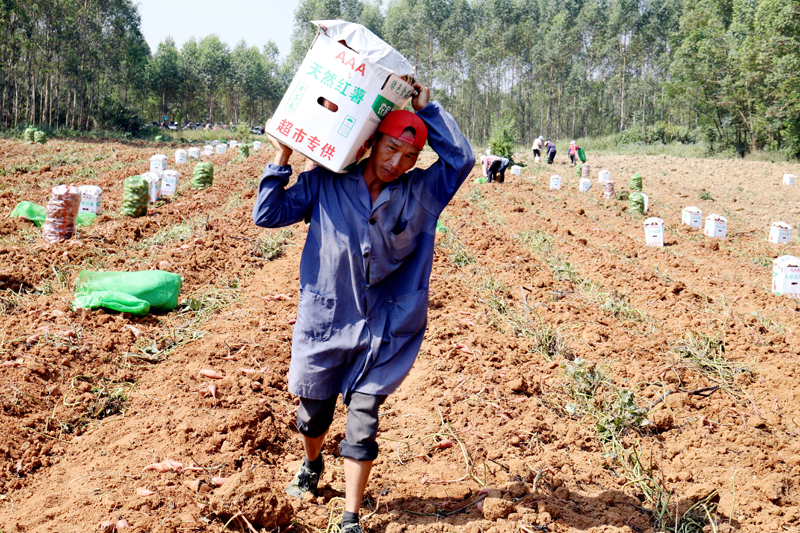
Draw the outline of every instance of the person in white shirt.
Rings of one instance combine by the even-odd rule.
[[[534,156],[536,162],[540,161],[542,146],[544,139],[541,135],[534,142],[532,148]]]

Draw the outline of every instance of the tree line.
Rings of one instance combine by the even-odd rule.
[[[260,50],[241,41],[232,48],[213,35],[178,46],[168,37],[152,53],[141,35],[139,14],[131,0],[0,0],[0,125],[6,128],[29,124],[78,129],[107,128],[126,129],[139,118],[168,115],[176,119],[262,122],[275,108],[316,33],[310,20],[339,18],[363,24],[401,52],[416,66],[418,78],[431,87],[434,95],[452,112],[469,138],[482,144],[497,130],[512,131],[519,142],[529,143],[540,134],[550,138],[617,135],[618,142],[705,141],[714,148],[735,149],[742,153],[763,148],[800,155],[800,0],[431,0],[300,0],[295,11],[292,50],[282,61],[273,42]]]
[[[175,121],[263,122],[278,103],[287,84],[276,44],[269,42],[262,51],[241,41],[232,48],[214,35],[189,40],[178,49],[172,38],[167,38],[152,52],[142,35],[140,14],[132,0],[0,0],[0,128],[17,128],[30,124],[52,129],[137,131],[146,120],[166,116]]]

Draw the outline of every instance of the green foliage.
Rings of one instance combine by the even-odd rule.
[[[698,199],[708,201],[715,201],[711,192],[704,189],[702,189],[698,194]]]
[[[249,125],[244,122],[240,122],[236,127],[236,136],[238,137],[240,142],[246,145],[252,143],[254,136]]]
[[[114,96],[107,96],[101,100],[98,111],[97,119],[99,128],[106,130],[126,132],[136,136],[140,131],[141,125],[143,121],[134,111]]]
[[[488,143],[491,148],[492,154],[498,156],[512,159],[516,142],[515,121],[511,118],[505,118],[497,123],[492,130]]]
[[[755,376],[755,371],[746,365],[727,359],[724,341],[720,338],[712,337],[702,333],[693,332],[692,334],[683,338],[678,344],[675,351],[679,363],[701,374],[718,385],[723,390],[735,397],[742,397],[744,393],[741,386],[742,378],[746,382],[752,381]]]
[[[618,134],[617,139],[617,143],[622,145],[635,144],[670,144],[674,143],[689,144],[695,143],[696,139],[694,133],[687,127],[661,121],[651,125],[647,126],[643,132],[641,128],[630,128]]]
[[[456,231],[453,231],[443,223],[441,225],[441,232],[443,235],[441,242],[441,246],[448,250],[450,258],[457,267],[463,267],[475,262],[475,257],[467,248],[459,238]]]
[[[35,134],[38,130],[34,127],[30,126],[25,129],[23,134],[23,138],[25,142],[31,143],[35,142]]]
[[[252,244],[250,253],[251,255],[268,261],[272,261],[282,256],[286,247],[290,245],[293,234],[291,229],[281,229],[279,232],[257,238]]]

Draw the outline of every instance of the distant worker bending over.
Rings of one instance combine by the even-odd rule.
[[[554,143],[548,140],[544,144],[544,149],[547,155],[547,164],[553,164],[556,154],[556,147]]]
[[[497,156],[491,156],[481,155],[481,161],[484,173],[487,177],[487,181],[490,183],[496,180],[499,183],[504,183],[504,179],[505,172],[510,163],[509,159]]]
[[[321,448],[333,419],[338,395],[348,407],[345,435],[339,446],[346,480],[345,512],[339,529],[344,533],[361,533],[358,514],[373,462],[378,454],[378,407],[404,380],[417,357],[427,325],[429,287],[438,217],[468,176],[475,162],[473,151],[454,120],[437,102],[429,103],[430,90],[416,82],[411,104],[416,113],[402,110],[391,111],[380,124],[371,156],[346,174],[337,174],[320,167],[300,174],[295,184],[287,189],[292,170],[288,163],[292,150],[274,139],[275,159],[263,170],[252,220],[261,227],[282,227],[305,220],[309,226],[300,266],[300,292],[288,379],[289,392],[299,397],[297,421],[306,457],[286,491],[297,498],[316,491],[324,466]],[[440,159],[428,168],[412,170],[427,140]]]

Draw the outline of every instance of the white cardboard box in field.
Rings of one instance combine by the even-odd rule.
[[[161,195],[171,195],[176,194],[179,182],[180,175],[177,171],[173,170],[165,170],[161,175]]]
[[[610,171],[606,170],[600,170],[598,174],[598,179],[599,183],[603,183],[603,184],[609,181],[610,181]]]
[[[791,242],[791,233],[792,229],[791,226],[781,221],[772,223],[768,239],[770,243],[781,244],[785,244]]]
[[[689,206],[682,209],[682,223],[688,225],[694,229],[699,229],[703,226],[702,217],[702,211],[698,208],[694,206]]]
[[[521,174],[522,167],[517,165],[512,165],[511,168],[511,174],[515,176],[520,176]]]
[[[721,215],[715,214],[711,214],[705,218],[704,233],[707,236],[721,239],[725,239],[727,234],[727,219]]]
[[[647,218],[644,223],[646,245],[649,246],[664,247],[664,222],[662,219],[655,217]]]
[[[197,147],[193,147],[188,150],[188,157],[191,158],[199,160],[200,158],[200,154],[201,150]]]
[[[788,185],[795,185],[796,183],[796,176],[792,174],[784,174],[783,179],[783,184]]]
[[[786,295],[792,297],[800,297],[800,261],[797,257],[785,255],[787,256],[781,256],[773,260],[773,272],[772,293],[779,295]]]
[[[220,140],[216,139],[212,141],[211,145],[214,147],[215,147],[220,144]]]
[[[182,149],[180,149],[175,152],[175,161],[176,165],[185,164],[187,163],[187,159],[188,155],[187,151]]]
[[[649,210],[649,197],[648,195],[644,193],[639,193],[642,195],[644,203],[644,213],[647,213]]]
[[[579,191],[582,192],[586,192],[590,190],[592,185],[592,183],[591,179],[587,178],[580,178],[579,185]]]
[[[253,141],[253,149],[256,151],[260,150],[262,144],[261,141]]]
[[[97,214],[100,211],[103,191],[99,186],[91,185],[84,185],[77,187],[81,193],[81,199],[80,210]]]
[[[228,146],[226,143],[221,143],[216,146],[216,153],[219,154],[224,154],[227,152]]]
[[[141,177],[147,181],[149,190],[149,202],[152,203],[157,201],[161,195],[161,187],[162,181],[161,177],[159,173],[152,172],[148,172],[141,175]]]
[[[320,30],[266,129],[267,133],[308,158],[335,172],[346,171],[367,153],[369,140],[377,129],[380,122],[391,110],[404,108],[413,93],[413,87],[400,78],[404,76],[413,77],[414,69],[402,55],[361,25],[340,21],[312,21]]]
[[[561,188],[561,184],[562,180],[561,176],[557,175],[553,175],[550,179],[550,189],[556,190],[560,190]]]
[[[167,170],[167,163],[168,159],[166,155],[161,154],[157,154],[152,156],[150,160],[150,172],[158,173]]]

